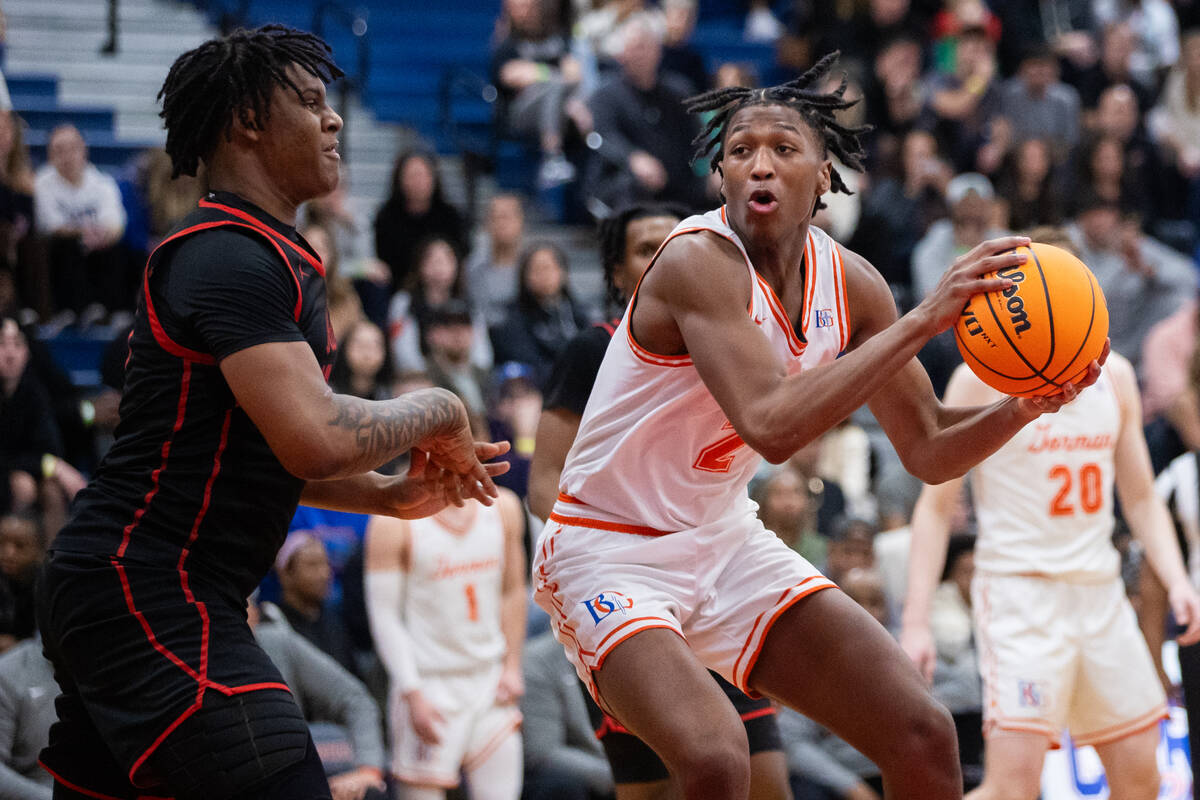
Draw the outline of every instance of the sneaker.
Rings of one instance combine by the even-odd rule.
[[[575,178],[576,172],[574,165],[560,154],[544,158],[538,171],[537,184],[539,189],[550,189],[570,182]]]
[[[743,35],[746,42],[773,43],[784,33],[784,26],[771,12],[767,7],[752,9],[747,16]]]

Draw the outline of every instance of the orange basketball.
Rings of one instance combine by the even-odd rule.
[[[1089,363],[1100,356],[1108,333],[1109,317],[1103,293],[1093,274],[1080,260],[1066,250],[1046,244],[1033,243],[1028,247],[1029,257],[1025,264],[1009,267],[990,274],[1015,281],[1008,289],[973,296],[965,307],[955,327],[956,342],[965,361],[982,381],[1005,394],[1028,397],[1056,394],[1064,384],[1083,378]]]

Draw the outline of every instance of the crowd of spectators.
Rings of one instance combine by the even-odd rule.
[[[881,270],[903,311],[920,301],[954,259],[986,238],[1013,230],[1072,245],[1096,274],[1110,307],[1112,348],[1132,360],[1144,387],[1147,430],[1157,468],[1200,443],[1196,252],[1200,241],[1200,28],[1200,6],[1183,0],[1011,0],[989,6],[975,0],[899,0],[763,2],[746,2],[746,38],[777,43],[777,74],[785,78],[835,47],[857,105],[844,121],[873,124],[865,172],[847,176],[856,193],[832,198],[816,220]],[[68,124],[49,132],[46,162],[32,162],[19,115],[0,109],[0,653],[0,745],[0,798],[50,796],[33,760],[54,692],[38,653],[32,609],[33,572],[118,421],[122,335],[132,316],[144,258],[204,191],[203,180],[171,179],[163,152],[150,150],[116,177],[89,163],[85,136]],[[620,312],[602,298],[577,293],[568,254],[553,240],[530,235],[531,198],[508,192],[492,196],[478,225],[446,198],[435,151],[416,147],[397,154],[386,197],[372,210],[358,208],[343,189],[308,206],[299,230],[326,264],[331,324],[341,346],[330,380],[336,391],[379,400],[424,385],[459,393],[483,430],[513,441],[512,470],[497,481],[524,497],[545,380],[564,345],[580,330]],[[694,0],[502,0],[491,50],[498,136],[525,138],[541,157],[530,168],[539,189],[576,182],[590,214],[602,218],[630,202],[671,201],[699,211],[720,204],[719,183],[690,158],[702,121],[686,114],[681,101],[702,89],[758,80],[746,64],[713,64],[689,41],[698,21]],[[303,705],[316,719],[342,726],[343,798],[368,789],[384,760],[381,718],[361,713],[364,697],[382,701],[386,679],[372,648],[362,597],[362,520],[303,509],[264,589],[263,637],[307,683]],[[834,578],[888,628],[895,623],[903,585],[907,517],[917,491],[869,416],[857,415],[752,485],[766,525]],[[531,611],[524,707],[527,774],[547,797],[606,797],[613,788],[564,658]],[[970,631],[971,513],[965,504],[933,619],[940,652],[934,690],[959,720],[967,778],[978,750],[979,687]],[[877,771],[830,733],[800,718],[787,717],[786,738],[796,797],[879,797]],[[108,330],[112,339],[104,387],[73,387],[45,342],[69,327]],[[920,354],[939,392],[959,358],[949,337],[939,337]],[[530,516],[526,542],[536,539],[538,522]]]

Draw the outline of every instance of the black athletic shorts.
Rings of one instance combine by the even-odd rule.
[[[228,771],[228,782],[253,785],[263,774],[276,773],[304,755],[308,733],[302,715],[277,669],[257,644],[246,621],[244,600],[229,591],[174,568],[125,562],[101,555],[55,552],[47,562],[39,591],[39,616],[45,651],[62,691],[55,704],[58,717],[40,761],[61,785],[94,797],[186,796],[182,790],[165,788],[167,780],[178,785],[180,776]],[[208,800],[218,800],[224,790],[210,789]],[[198,775],[196,785],[207,783]]]
[[[639,738],[628,731],[616,720],[602,711],[592,698],[581,681],[579,685],[583,694],[593,729],[603,747],[617,784],[639,783],[666,780],[669,776],[668,770],[656,753]],[[709,672],[725,692],[745,725],[750,754],[783,749],[774,706],[767,698],[752,699],[716,673]]]

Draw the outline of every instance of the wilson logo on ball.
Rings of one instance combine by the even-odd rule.
[[[1025,279],[1025,273],[1016,266],[996,271],[998,277],[1013,280],[1013,285],[1001,292],[1006,299],[1005,306],[1010,315],[1010,319],[1013,333],[1020,338],[1020,334],[1030,329],[1031,324],[1024,307],[1024,302],[1019,293],[1020,285]]]
[[[1036,242],[1029,247],[1017,248],[1028,256],[1025,263],[1004,268],[991,275],[1013,281],[1007,288],[971,297],[955,325],[956,341],[965,361],[984,383],[1004,393],[1030,397],[1059,393],[1064,385],[1086,377],[1089,364],[1102,353],[1109,326],[1108,312],[1100,286],[1086,266],[1067,250]]]

